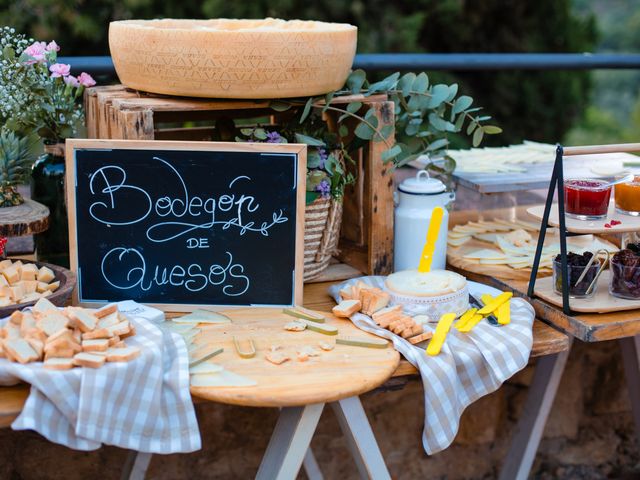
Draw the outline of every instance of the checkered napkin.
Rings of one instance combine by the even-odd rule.
[[[102,368],[76,368],[65,371],[45,370],[40,363],[21,365],[0,358],[0,385],[11,385],[21,380],[31,384],[30,394],[20,415],[11,425],[14,430],[35,430],[51,441],[78,450],[94,450],[106,444],[143,452],[166,454],[180,452],[190,452],[200,449],[201,441],[196,417],[189,390],[188,356],[184,342],[179,335],[163,330],[144,318],[129,315],[130,321],[135,325],[136,335],[125,340],[128,345],[137,345],[141,350],[140,356],[129,362],[106,363]]]
[[[398,351],[419,370],[423,381],[425,404],[425,419],[422,439],[425,451],[429,454],[434,454],[448,447],[455,438],[462,413],[467,406],[481,397],[497,390],[504,381],[526,366],[532,347],[532,325],[535,317],[533,308],[522,299],[514,298],[511,302],[511,324],[501,327],[493,326],[483,320],[465,335],[452,328],[439,356],[427,356],[423,348],[412,345],[406,340],[376,325],[369,316],[359,313],[351,317],[352,322],[360,329],[391,340]],[[340,285],[332,286],[329,291],[336,301],[340,301],[339,290],[360,280],[368,284],[384,289],[384,276],[353,279]],[[500,292],[490,287],[474,282],[468,282],[470,293],[479,296],[485,293],[496,295]],[[436,323],[425,324],[425,330],[435,331]],[[413,314],[410,307],[405,307],[405,313]]]

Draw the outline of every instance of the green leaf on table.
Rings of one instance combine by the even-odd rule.
[[[472,143],[473,147],[478,147],[481,143],[483,138],[484,132],[482,128],[477,128],[474,133],[473,136]]]
[[[325,144],[322,140],[318,139],[302,134],[296,133],[295,135],[297,143],[300,143],[305,144],[310,146],[323,147],[325,146]]]
[[[460,96],[455,102],[453,106],[452,111],[455,115],[467,109],[473,102],[473,101],[472,97],[466,96]]]
[[[309,115],[314,101],[314,97],[310,97],[307,101],[304,108],[300,118],[299,123],[302,124],[306,119]]]
[[[382,152],[381,157],[382,161],[385,163],[395,158],[402,152],[402,148],[398,145],[394,145],[393,147],[389,149]]]
[[[347,79],[346,84],[348,88],[351,92],[355,94],[360,93],[364,84],[366,80],[366,75],[364,71],[360,69],[355,70],[351,72],[351,73]]]
[[[409,72],[401,77],[398,83],[398,89],[402,91],[402,96],[406,97],[410,95],[415,79],[416,81],[416,76],[414,72]]]
[[[288,110],[291,108],[291,104],[287,102],[278,100],[274,100],[270,102],[270,108],[278,112],[283,112]]]
[[[426,73],[422,72],[415,79],[412,85],[411,90],[418,93],[422,94],[426,93],[427,89],[429,85],[429,81],[428,77]]]
[[[502,133],[502,129],[499,127],[492,125],[486,125],[482,127],[484,131],[485,134],[497,134]]]

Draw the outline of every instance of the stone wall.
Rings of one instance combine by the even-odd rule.
[[[563,478],[575,479],[640,478],[640,452],[637,446],[625,383],[621,357],[615,342],[588,344],[575,342],[534,467],[534,478],[544,479]],[[476,402],[465,412],[455,444],[442,453],[427,458],[422,449],[423,400],[421,383],[412,380],[402,390],[364,395],[363,402],[392,476],[398,479],[487,479],[495,477],[506,453],[515,421],[520,414],[534,367],[529,366],[496,392]],[[277,417],[276,410],[206,404],[197,407],[203,440],[203,450],[187,455],[154,456],[147,479],[248,479],[254,476]],[[127,452],[113,447],[106,447],[94,452],[76,452],[50,443],[35,433],[0,430],[0,479],[118,479]],[[357,472],[352,462],[332,411],[327,408],[312,444],[317,458],[327,479],[357,479]]]

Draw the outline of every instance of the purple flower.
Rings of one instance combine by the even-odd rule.
[[[324,179],[319,184],[316,188],[316,189],[320,194],[322,198],[329,198],[331,193],[331,186],[328,180]]]
[[[328,155],[325,149],[320,147],[319,149],[318,147],[318,153],[320,161],[319,162],[319,168],[324,169],[325,167],[325,163],[328,158]]]
[[[267,132],[267,138],[266,143],[282,143],[282,138],[280,134],[279,133],[274,131],[275,132]]]

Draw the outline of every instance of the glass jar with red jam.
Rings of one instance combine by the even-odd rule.
[[[564,191],[565,209],[567,216],[582,220],[597,220],[606,218],[610,200],[612,188],[608,181],[589,179],[571,179],[564,182]]]

